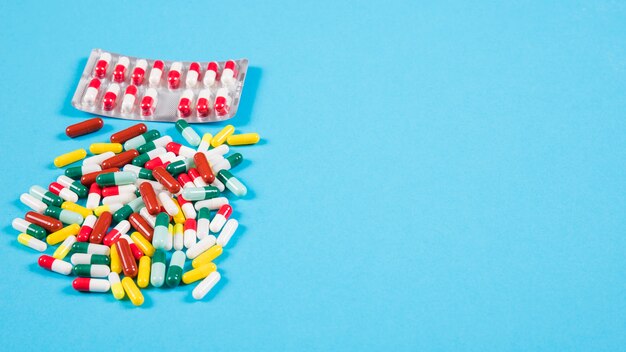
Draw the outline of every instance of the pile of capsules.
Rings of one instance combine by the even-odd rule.
[[[177,120],[176,128],[191,147],[174,142],[167,136],[140,123],[111,135],[109,143],[93,143],[88,150],[94,155],[87,158],[87,150],[80,149],[58,156],[53,164],[60,168],[82,160],[82,165],[70,167],[45,189],[36,185],[20,196],[20,201],[31,209],[24,217],[13,219],[12,226],[19,233],[18,242],[42,253],[50,246],[59,245],[51,256],[42,254],[37,261],[41,267],[63,275],[77,275],[72,285],[77,291],[94,292],[111,292],[118,301],[127,296],[135,306],[143,304],[144,298],[140,288],[169,286],[199,282],[191,293],[195,299],[201,300],[221,278],[213,261],[221,254],[238,227],[238,221],[230,217],[233,211],[228,199],[221,194],[227,190],[238,197],[246,196],[247,188],[229,171],[243,161],[241,153],[229,154],[229,146],[255,144],[261,139],[257,133],[235,134],[233,125],[226,126],[214,136],[206,132],[202,137],[184,120]],[[102,119],[95,118],[67,127],[66,135],[73,137],[97,131],[104,125]],[[171,256],[167,265],[167,253],[173,250]]]

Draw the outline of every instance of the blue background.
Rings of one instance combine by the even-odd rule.
[[[118,349],[241,350],[518,350],[624,350],[626,343],[625,179],[626,3],[618,1],[427,2],[389,1],[377,2],[184,2],[72,2],[6,1],[0,5],[1,46],[0,85],[2,167],[2,204],[0,334],[3,349]],[[89,117],[70,106],[70,99],[92,47],[139,57],[200,61],[246,57],[252,62],[240,110],[233,122],[241,132],[260,132],[263,144],[237,148],[248,160],[235,171],[251,190],[251,196],[234,202],[242,227],[218,264],[225,278],[203,302],[192,302],[189,287],[145,291],[146,304],[139,309],[106,295],[74,293],[69,279],[42,270],[36,266],[37,254],[17,244],[10,222],[27,211],[16,199],[33,184],[46,185],[60,173],[51,164],[56,155],[106,139],[114,131],[130,126],[128,121],[108,119],[101,133],[70,140],[62,135],[66,126]],[[151,124],[155,128],[177,136],[171,124]],[[216,132],[222,125],[205,125],[199,132]]]

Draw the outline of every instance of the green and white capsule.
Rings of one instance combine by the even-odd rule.
[[[84,219],[83,216],[75,212],[66,209],[62,209],[58,207],[54,206],[50,206],[45,210],[44,215],[46,215],[55,218],[66,224],[76,224],[81,225]]]
[[[151,180],[155,180],[153,176],[152,170],[151,170],[141,167],[134,165],[128,164],[124,166],[122,170],[125,172],[129,172],[134,173],[137,177],[138,179]]]
[[[175,177],[180,174],[184,172],[187,172],[190,168],[194,166],[194,164],[193,159],[189,158],[187,158],[181,157],[183,158],[175,161],[174,161],[167,165],[166,169],[171,175]]]
[[[215,165],[212,166],[212,171],[213,169],[214,173],[218,172],[222,170],[229,170],[235,167],[240,164],[243,160],[243,155],[239,153],[235,153],[221,160]]]
[[[127,219],[132,213],[137,212],[143,207],[145,207],[144,200],[140,197],[139,197],[129,202],[113,214],[113,220],[116,222],[120,222]]]
[[[65,176],[66,176],[72,179],[79,179],[84,175],[93,172],[101,171],[102,169],[100,165],[94,164],[90,164],[86,165],[67,168],[65,171]]]
[[[152,243],[155,249],[164,249],[166,246],[168,238],[170,235],[168,229],[170,219],[168,214],[164,212],[160,212],[162,213],[157,214],[156,219],[153,236]]]
[[[72,246],[72,252],[77,253],[81,253],[96,254],[110,256],[110,247],[105,245],[89,243],[90,242],[75,242]]]
[[[201,139],[197,132],[183,119],[179,119],[175,124],[176,128],[181,134],[186,141],[192,146],[196,147],[200,145]]]
[[[25,233],[35,238],[40,240],[46,237],[47,233],[46,233],[45,229],[37,225],[31,223],[23,219],[19,218],[15,218],[12,222],[12,228],[21,233]]]
[[[44,212],[47,207],[47,205],[37,198],[27,193],[24,193],[20,195],[20,201],[34,211],[41,214]]]
[[[247,193],[247,188],[235,177],[227,170],[222,170],[218,172],[217,177],[232,193],[239,197],[244,197]]]
[[[60,175],[57,179],[57,182],[63,186],[70,189],[70,190],[76,194],[81,198],[83,198],[87,197],[88,193],[88,189],[82,184],[78,181],[76,181],[64,175]]]
[[[132,138],[125,142],[123,146],[126,151],[133,149],[137,149],[137,148],[158,138],[161,136],[160,132],[157,130],[150,130],[138,136]]]
[[[145,165],[145,163],[154,158],[161,155],[165,154],[167,151],[164,147],[159,147],[157,148],[149,151],[145,153],[141,154],[132,160],[133,165],[141,167]]]
[[[178,286],[181,280],[183,273],[183,268],[185,263],[186,257],[184,253],[180,250],[176,250],[172,255],[169,266],[167,270],[166,278],[166,282],[169,287],[174,287]]]
[[[134,173],[126,171],[119,172],[114,172],[98,175],[96,179],[96,183],[100,186],[115,186],[133,184],[137,180],[137,176]]]
[[[96,165],[101,166],[102,162],[116,155],[114,152],[110,151],[104,153],[92,156],[88,158],[84,159],[82,164],[83,166],[90,165]]]
[[[161,249],[157,249],[154,253],[152,260],[150,277],[150,281],[151,285],[155,287],[162,287],[165,281],[166,267],[166,256],[165,252]]]
[[[191,201],[205,200],[214,198],[219,197],[220,191],[216,187],[210,186],[203,187],[190,187],[183,189],[182,195],[184,199]]]
[[[91,277],[100,278],[107,277],[110,272],[110,269],[108,265],[94,264],[78,264],[73,266],[73,271],[76,276],[83,277]]]
[[[142,145],[136,148],[139,153],[145,153],[149,151],[153,150],[159,147],[165,147],[168,143],[172,142],[172,138],[171,137],[166,135],[158,138],[152,141]]]
[[[96,254],[82,253],[76,253],[71,256],[70,260],[73,265],[86,264],[94,264],[105,265],[110,266],[110,258],[105,255]]]
[[[37,185],[33,185],[29,190],[29,194],[36,198],[40,200],[44,203],[50,206],[50,205],[60,207],[64,201],[62,198],[52,193]]]

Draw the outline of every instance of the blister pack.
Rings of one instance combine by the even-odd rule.
[[[131,57],[94,49],[90,55],[72,99],[72,105],[79,110],[110,117],[134,120],[159,121],[175,121],[180,118],[184,118],[191,123],[200,123],[224,121],[233,117],[237,112],[248,66],[248,59],[230,60],[223,62],[189,62],[156,60]]]

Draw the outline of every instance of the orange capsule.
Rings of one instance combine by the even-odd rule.
[[[163,185],[170,193],[174,194],[179,192],[181,187],[175,178],[168,172],[167,172],[165,168],[161,166],[157,166],[153,171],[153,177]]]
[[[103,120],[100,118],[93,118],[68,126],[65,133],[68,137],[72,138],[80,136],[94,132],[100,130],[103,126]]]
[[[98,244],[102,243],[102,241],[110,226],[112,221],[112,215],[109,211],[104,211],[96,221],[94,225],[91,233],[89,238],[89,242],[92,243]]]
[[[127,141],[146,132],[148,127],[143,123],[139,123],[123,130],[117,132],[110,136],[110,143],[120,143],[122,144]]]
[[[151,242],[152,240],[154,230],[150,225],[139,213],[133,213],[129,216],[128,220],[133,228],[138,231],[141,235]]]
[[[194,155],[194,161],[196,165],[196,168],[200,174],[203,180],[208,184],[212,183],[215,179],[215,176],[207,159],[205,153],[199,152]]]
[[[114,168],[120,168],[129,163],[140,154],[137,150],[132,149],[121,153],[105,160],[101,164],[103,169]]]
[[[120,238],[115,244],[116,250],[120,258],[121,263],[123,272],[125,276],[133,278],[137,275],[138,267],[135,258],[132,253],[130,246],[128,242],[125,238]]]
[[[151,215],[157,215],[160,211],[160,206],[156,194],[152,185],[148,182],[143,182],[139,187],[140,194],[144,202],[146,208]]]

